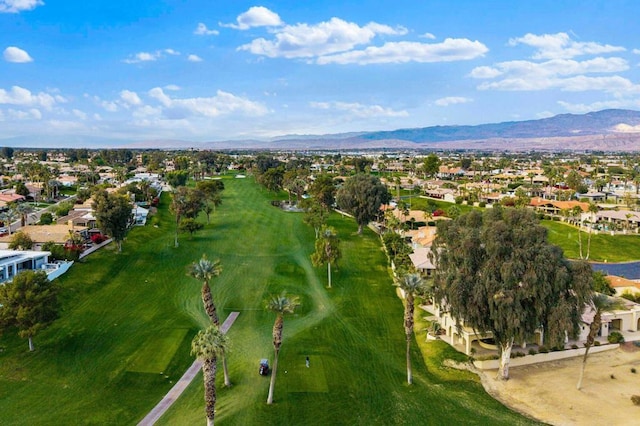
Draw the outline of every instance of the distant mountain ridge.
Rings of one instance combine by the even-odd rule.
[[[537,120],[517,121],[476,125],[472,126],[464,125],[458,126],[454,125],[375,132],[362,133],[359,137],[372,140],[395,139],[410,141],[418,143],[490,139],[497,138],[520,139],[527,138],[584,136],[609,133],[622,123],[631,126],[640,126],[640,112],[631,110],[611,109],[597,112],[592,112],[584,114],[563,114]]]
[[[320,135],[285,135],[265,140],[231,140],[204,142],[165,139],[161,140],[127,141],[80,136],[49,138],[43,136],[0,139],[0,146],[25,147],[60,147],[170,149],[205,149],[218,150],[227,149],[250,150],[341,150],[364,149],[452,149],[520,151],[525,150],[591,150],[614,151],[640,151],[640,111],[617,109],[609,109],[585,114],[563,114],[543,119],[472,125],[452,125],[367,132],[368,131]]]

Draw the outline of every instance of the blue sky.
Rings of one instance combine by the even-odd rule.
[[[640,13],[640,1],[454,1],[283,1],[261,2],[196,0],[134,1],[104,0],[0,0],[0,143],[21,138],[45,139],[57,144],[89,146],[104,141],[187,140],[195,142],[235,139],[263,138],[291,134],[320,134],[454,124],[472,124],[541,118],[561,113],[580,113],[610,108],[640,109],[640,39],[636,21]]]

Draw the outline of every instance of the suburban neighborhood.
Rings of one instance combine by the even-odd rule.
[[[218,229],[238,212],[228,210],[228,192],[237,187],[261,189],[259,197],[269,200],[263,207],[252,202],[254,196],[237,200],[247,209],[268,209],[268,215],[312,226],[308,233],[317,250],[306,261],[318,274],[316,291],[330,292],[359,282],[369,288],[372,278],[346,278],[350,267],[345,258],[377,255],[383,247],[385,260],[377,260],[380,279],[395,300],[384,303],[404,307],[407,342],[414,340],[424,358],[440,341],[461,355],[448,355],[483,377],[518,375],[518,369],[578,359],[635,347],[640,340],[640,275],[638,192],[640,173],[635,159],[627,155],[605,154],[549,153],[530,156],[509,153],[368,151],[354,152],[298,152],[230,153],[203,151],[143,151],[11,150],[3,149],[2,228],[6,230],[0,238],[0,285],[7,286],[23,271],[43,272],[51,283],[62,283],[62,294],[83,283],[91,268],[138,257],[146,249],[153,260],[156,249],[136,237],[140,232],[167,236],[164,250],[181,251],[192,245],[221,238]],[[575,304],[557,307],[566,315],[567,328],[555,330],[540,316],[538,327],[514,329],[506,347],[502,329],[485,328],[468,313],[457,317],[456,298],[447,289],[453,282],[444,267],[459,271],[446,231],[471,214],[478,220],[510,220],[511,213],[525,215],[518,221],[542,229],[551,243],[563,248],[556,267],[576,276],[569,293]],[[39,352],[39,342],[63,321],[67,311],[50,313],[21,335],[29,337],[29,349]],[[228,274],[205,255],[186,275],[205,280]],[[234,314],[224,328],[234,337],[233,321],[245,315],[222,300],[217,283],[212,286],[218,312]],[[270,379],[268,405],[283,391],[275,381],[279,347],[273,360],[262,354]],[[10,332],[21,324],[5,317],[5,335],[0,346],[4,355],[21,352]],[[177,380],[185,358],[168,374],[161,374],[167,384],[185,390],[201,364],[194,364],[190,378]],[[172,288],[170,276],[133,270],[139,286],[158,281]],[[423,373],[411,346],[407,346],[407,376],[409,385]],[[130,414],[146,424],[157,422],[165,411],[145,410]],[[350,185],[358,179],[371,187],[367,206],[352,204],[363,187]],[[368,248],[349,254],[344,241],[358,241],[367,234]],[[225,372],[225,388],[243,367],[232,360],[238,355],[230,355],[231,373]],[[284,365],[280,381],[296,370],[285,351]],[[165,267],[152,260],[145,268],[186,268],[166,259]],[[286,303],[295,310],[295,297],[282,295],[268,303]],[[140,356],[126,371],[148,371]],[[307,355],[308,368],[326,361]],[[540,286],[546,275],[539,275],[530,285]],[[285,275],[290,268],[283,263],[275,269]],[[300,243],[280,242],[278,250]],[[177,344],[188,334],[174,332]],[[560,311],[541,313],[559,319]],[[307,386],[322,386],[309,376]],[[211,313],[205,305],[212,322],[220,315]],[[533,278],[524,274],[520,285]],[[565,297],[550,293],[551,300]],[[532,245],[548,243],[531,240]],[[587,367],[585,384],[591,373]]]

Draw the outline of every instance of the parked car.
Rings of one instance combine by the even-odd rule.
[[[6,227],[0,227],[0,236],[4,236],[9,234],[9,229]]]

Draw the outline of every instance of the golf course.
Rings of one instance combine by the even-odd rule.
[[[223,272],[210,283],[221,322],[232,312],[240,312],[228,333],[232,345],[227,357],[232,387],[224,388],[221,367],[217,379],[216,423],[220,425],[370,425],[463,424],[520,425],[536,423],[508,409],[490,397],[474,374],[442,367],[444,358],[460,359],[460,355],[441,341],[425,342],[425,331],[416,326],[417,335],[412,347],[413,385],[407,385],[402,300],[398,297],[378,235],[367,229],[359,236],[355,220],[333,213],[329,220],[341,242],[342,257],[333,270],[332,288],[328,289],[326,267],[313,268],[310,257],[314,249],[314,230],[303,223],[303,214],[284,211],[270,204],[277,195],[266,191],[251,178],[224,177],[223,201],[207,226],[193,235],[179,234],[179,247],[174,247],[175,220],[169,212],[170,194],[163,194],[158,212],[145,227],[132,228],[119,254],[112,244],[77,263],[59,280],[62,287],[62,316],[34,338],[36,351],[28,352],[27,342],[12,332],[0,336],[0,425],[60,424],[136,424],[153,408],[194,361],[190,351],[192,337],[209,324],[200,297],[201,282],[187,275],[188,266],[202,257],[220,260]],[[270,378],[258,375],[259,359],[266,358],[273,362],[272,327],[276,315],[265,310],[265,299],[283,291],[300,297],[301,304],[294,314],[286,316],[273,405],[266,404]],[[165,425],[205,424],[202,377],[201,373],[158,423]],[[417,321],[428,314],[417,309]],[[198,220],[207,223],[203,214]]]

